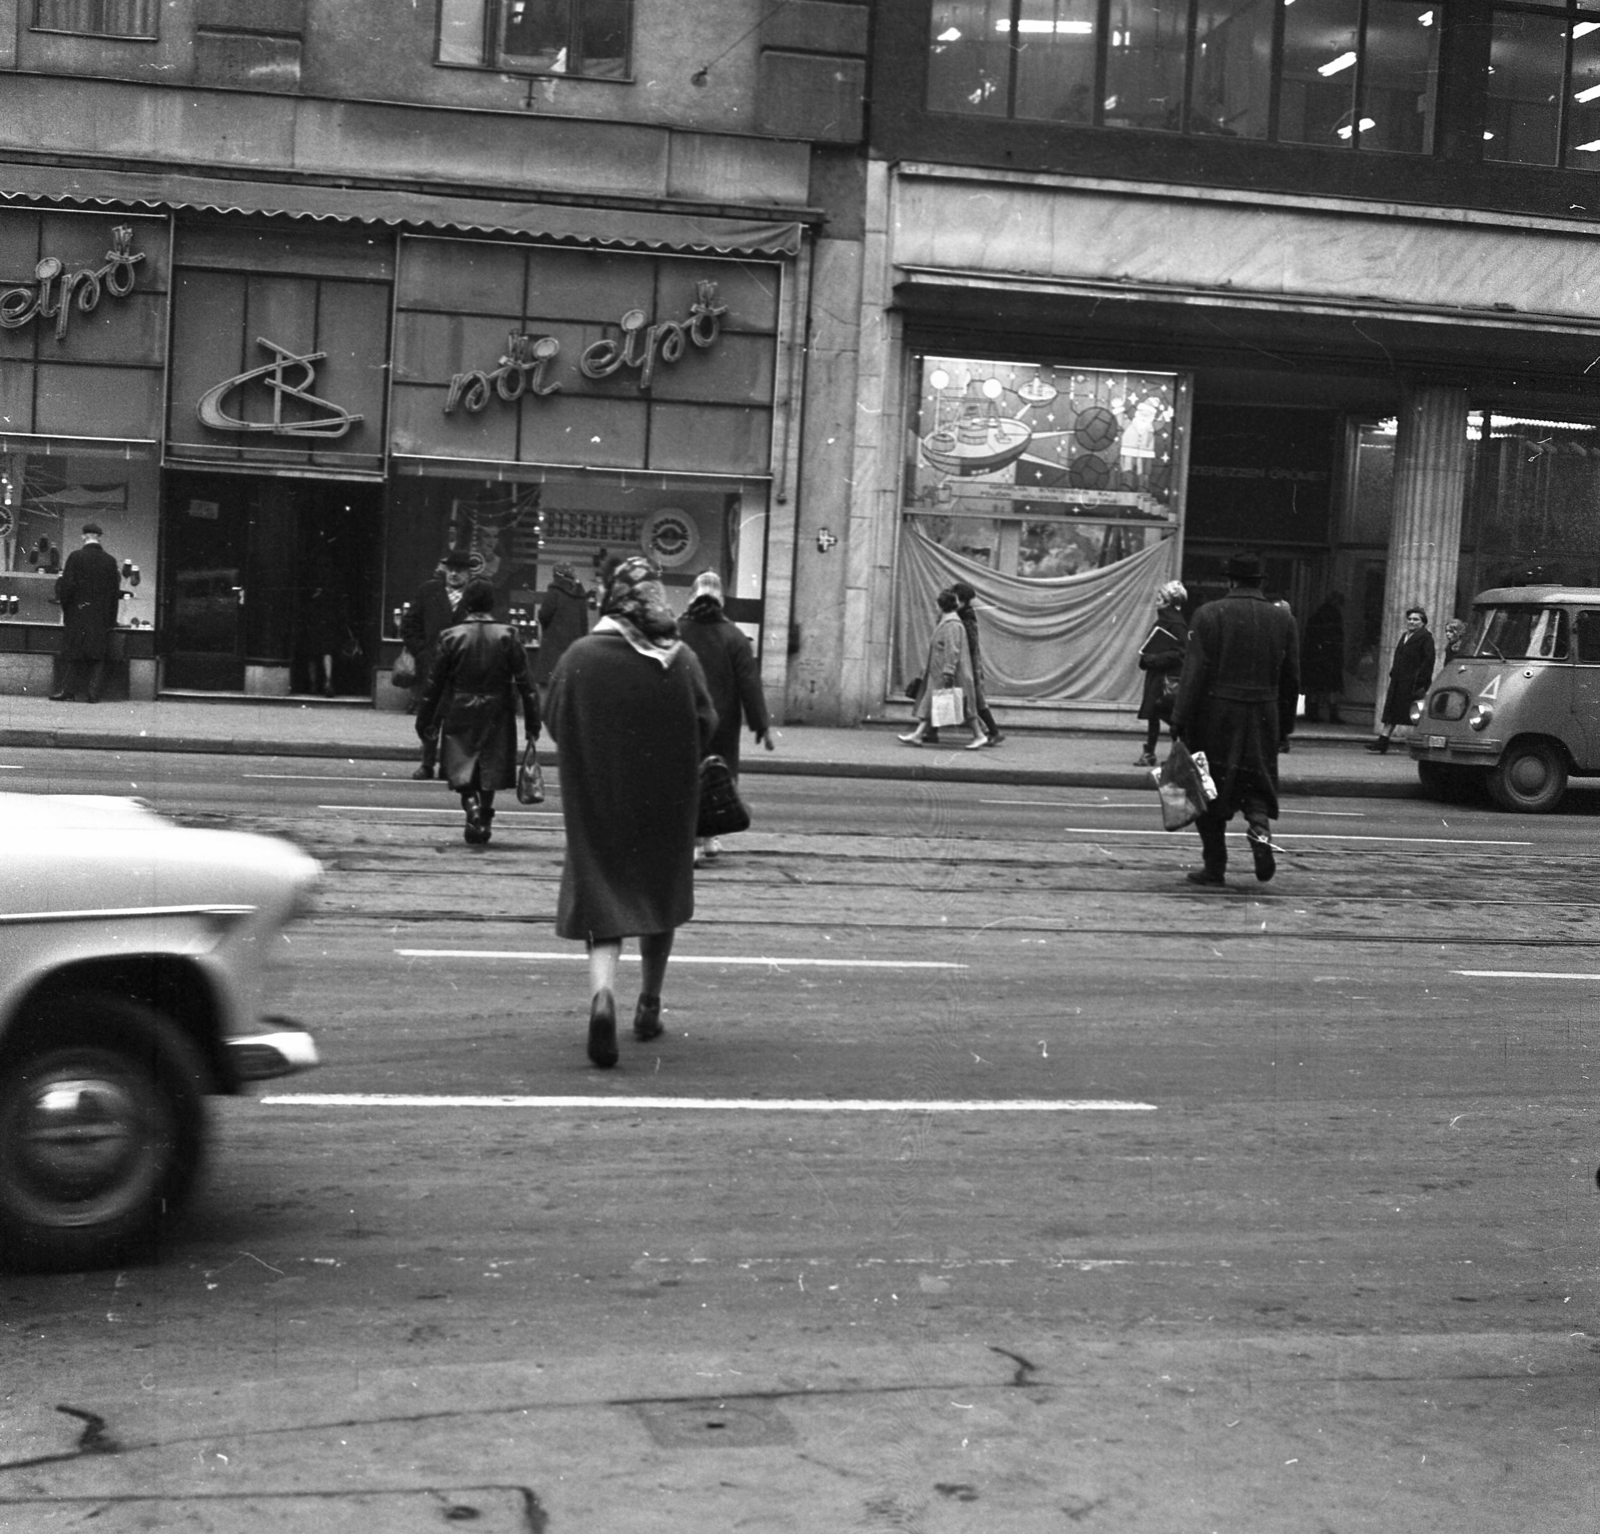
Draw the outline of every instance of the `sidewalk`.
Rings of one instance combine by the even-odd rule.
[[[416,760],[417,745],[410,716],[339,703],[164,698],[153,702],[56,703],[30,696],[0,696],[0,749],[29,748],[216,753],[406,762]],[[901,744],[886,724],[848,729],[789,725],[776,731],[776,750],[764,752],[746,737],[741,762],[745,773],[1138,790],[1150,790],[1149,771],[1132,765],[1142,746],[1143,727],[1131,721],[1126,731],[1009,731],[1002,746],[975,751],[964,750],[965,732],[951,731],[952,746],[913,748]],[[1292,753],[1281,760],[1281,789],[1287,795],[1410,797],[1418,794],[1416,770],[1402,744],[1381,757],[1364,751],[1371,733],[1353,726],[1311,726],[1294,737]],[[554,748],[545,736],[540,757],[554,761]]]

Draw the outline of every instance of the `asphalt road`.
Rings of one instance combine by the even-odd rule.
[[[123,1528],[697,1530],[1592,1530],[1599,1520],[1593,1062],[1600,1023],[1592,798],[1544,819],[1394,800],[1288,800],[1278,879],[1258,886],[1241,843],[1227,891],[1186,886],[1194,838],[1159,831],[1152,794],[752,777],[756,827],[703,876],[669,976],[665,1036],[600,1074],[583,1057],[583,956],[550,930],[562,847],[557,805],[503,812],[488,850],[465,848],[445,790],[366,764],[38,753],[0,758],[0,785],[141,793],[177,817],[289,835],[322,857],[328,877],[317,915],[292,934],[286,1007],[315,1024],[327,1064],[254,1100],[222,1103],[214,1170],[196,1213],[159,1267],[1,1283],[0,1529]]]

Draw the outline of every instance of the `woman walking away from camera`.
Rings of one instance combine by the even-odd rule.
[[[930,639],[921,687],[914,705],[915,729],[897,739],[908,745],[917,746],[938,740],[937,727],[931,723],[932,696],[935,689],[957,689],[961,692],[962,722],[971,724],[973,739],[966,749],[980,748],[988,743],[988,737],[976,713],[976,698],[970,652],[965,630],[957,613],[958,598],[954,590],[948,588],[938,593],[937,600],[940,616]]]
[[[1156,596],[1156,615],[1152,629],[1141,645],[1138,664],[1144,675],[1142,699],[1136,717],[1147,722],[1146,740],[1135,765],[1156,766],[1155,749],[1163,721],[1170,722],[1188,639],[1188,626],[1181,609],[1187,598],[1187,590],[1180,581],[1174,580],[1163,584]]]
[[[1366,749],[1379,754],[1387,752],[1394,727],[1411,723],[1411,706],[1426,696],[1433,674],[1435,662],[1434,636],[1428,631],[1426,610],[1416,606],[1406,609],[1405,630],[1396,646],[1378,734]]]
[[[532,663],[533,683],[543,698],[554,668],[569,645],[589,630],[589,607],[588,592],[578,579],[572,563],[562,562],[555,565],[550,583],[537,611],[541,641],[539,650]]]
[[[645,1042],[661,1034],[661,994],[676,929],[693,915],[693,863],[700,767],[719,722],[699,662],[683,642],[653,565],[639,557],[618,564],[606,582],[599,619],[591,633],[570,645],[552,675],[547,702],[547,721],[557,744],[566,848],[556,921],[557,934],[588,944],[590,991],[588,1054],[594,1065],[606,1069],[618,1063],[615,987],[623,938],[639,938],[642,978],[633,1024],[635,1038]]]
[[[757,741],[770,744],[768,715],[753,649],[747,636],[724,615],[722,580],[709,570],[698,576],[679,631],[682,639],[700,661],[719,722],[707,753],[722,757],[737,780],[740,764],[741,722],[748,725]],[[697,842],[696,861],[713,858],[722,851],[718,838],[710,837]]]
[[[435,661],[416,718],[416,732],[425,742],[434,728],[440,731],[440,767],[451,788],[460,794],[466,818],[464,837],[468,844],[483,845],[490,840],[496,790],[514,786],[518,764],[515,718],[519,693],[527,743],[536,741],[540,726],[538,700],[531,684],[527,655],[514,628],[493,621],[494,588],[486,579],[472,579],[464,588],[458,610],[462,621],[439,634]]]

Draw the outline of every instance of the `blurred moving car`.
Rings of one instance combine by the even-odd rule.
[[[205,1138],[207,1094],[239,1092],[246,1083],[313,1067],[318,1057],[310,1034],[289,1020],[263,1016],[264,993],[288,923],[306,909],[321,872],[315,860],[287,843],[256,835],[181,828],[133,799],[0,793],[0,1235],[0,1267],[43,1269],[101,1266],[147,1251],[166,1220],[180,1210],[196,1179]]]
[[[1527,812],[1551,811],[1562,800],[1570,777],[1600,775],[1600,588],[1545,585],[1488,589],[1474,599],[1470,623],[1453,657],[1441,666],[1415,719],[1415,732],[1410,745],[1424,791],[1437,798],[1455,801],[1482,787],[1504,808]]]

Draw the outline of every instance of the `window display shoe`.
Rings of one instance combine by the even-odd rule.
[[[603,989],[592,998],[587,1047],[588,1057],[595,1066],[602,1068],[614,1067],[618,1060],[616,1016],[614,994],[608,989]]]

